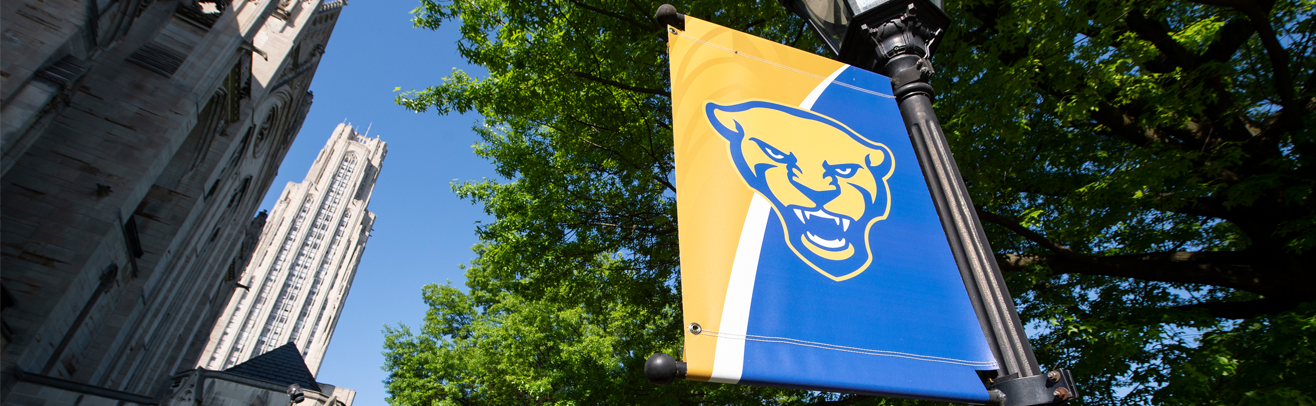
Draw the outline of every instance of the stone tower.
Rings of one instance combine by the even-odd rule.
[[[196,366],[216,318],[235,289],[261,225],[255,214],[312,103],[309,88],[345,1],[331,0],[6,0],[0,11],[0,117],[1,235],[0,395],[5,405],[85,405],[92,401],[147,403],[172,373]]]
[[[269,215],[253,256],[240,284],[245,288],[236,291],[215,326],[198,366],[213,370],[225,369],[289,343],[302,349],[306,364],[313,374],[317,373],[345,301],[375,218],[367,207],[388,146],[378,138],[367,138],[355,132],[351,124],[339,124],[301,183],[289,182]]]

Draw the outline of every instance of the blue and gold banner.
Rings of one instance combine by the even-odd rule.
[[[669,28],[682,277],[687,379],[975,403],[986,403],[989,395],[975,371],[998,369],[967,295],[886,77],[687,16],[684,32]]]

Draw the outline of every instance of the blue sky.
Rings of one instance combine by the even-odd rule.
[[[380,136],[390,147],[369,207],[378,217],[317,380],[358,391],[354,406],[386,406],[383,383],[382,330],[384,325],[420,326],[426,310],[421,298],[421,287],[430,283],[464,283],[464,274],[457,266],[472,260],[476,221],[489,220],[480,207],[455,198],[449,183],[495,176],[492,164],[474,155],[471,147],[479,138],[470,129],[480,121],[478,115],[440,116],[432,112],[414,113],[394,104],[395,88],[418,89],[437,84],[455,68],[483,78],[485,70],[469,65],[455,52],[459,34],[455,23],[436,31],[412,28],[410,11],[420,4],[415,0],[359,0],[350,2],[341,15],[313,81],[314,105],[260,208],[270,210],[287,182],[300,182],[337,124],[346,120],[362,129],[370,125],[370,136]]]

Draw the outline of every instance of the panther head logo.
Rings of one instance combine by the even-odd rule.
[[[747,101],[729,105],[706,103],[705,112],[708,120],[720,135],[728,141],[731,158],[745,182],[771,202],[784,228],[787,243],[798,256],[815,270],[836,281],[850,279],[867,269],[873,260],[868,238],[872,226],[889,215],[891,198],[888,181],[894,170],[893,155],[888,147],[865,138],[834,119],[806,110],[764,101]]]

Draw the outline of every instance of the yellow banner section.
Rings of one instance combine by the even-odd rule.
[[[733,164],[727,144],[706,119],[706,102],[725,104],[753,99],[797,107],[830,75],[842,67],[841,63],[747,34],[686,16],[684,32],[668,27],[671,65],[677,187],[684,319],[686,326],[684,360],[687,364],[687,379],[708,381],[713,374],[718,338],[709,334],[694,334],[689,327],[693,322],[705,330],[722,331],[721,323],[732,267],[745,220],[755,192],[746,184]]]

